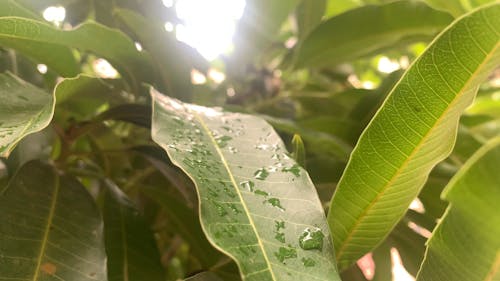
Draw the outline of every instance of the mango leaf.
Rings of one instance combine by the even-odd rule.
[[[345,268],[372,249],[383,240],[405,212],[410,203],[420,191],[433,167],[449,155],[454,145],[460,114],[473,100],[478,86],[500,62],[500,51],[497,46],[500,36],[500,3],[479,9],[450,25],[429,47],[404,75],[394,88],[362,135],[351,156],[331,203],[329,221],[333,236],[338,261],[341,268]]]
[[[327,0],[317,0],[313,1],[307,0],[302,0],[302,2],[297,6],[295,14],[296,20],[297,21],[299,38],[302,39],[306,37],[321,21],[326,9]]]
[[[53,95],[47,93],[9,73],[4,74],[0,74],[0,157],[8,157],[11,151],[20,140],[27,135],[41,130],[49,124],[53,116],[55,100]]]
[[[467,109],[467,113],[473,115],[488,115],[498,119],[500,119],[500,90],[496,91],[491,92],[493,93],[483,95],[478,97],[474,102],[472,106]]]
[[[221,112],[214,109],[182,103],[152,90],[153,110],[152,138],[166,150],[173,163],[185,171],[195,183],[200,201],[200,218],[203,229],[210,242],[217,248],[231,257],[238,265],[243,280],[288,280],[292,277],[307,280],[339,280],[334,260],[331,238],[321,204],[311,181],[305,170],[292,160],[280,138],[267,123],[260,118],[242,114]]]
[[[421,2],[397,1],[387,4],[378,6],[370,5],[364,6],[333,17],[319,25],[304,41],[297,52],[296,67],[314,67],[331,66],[374,53],[401,43],[405,44],[430,39],[450,23],[453,19],[450,15],[444,12],[434,10]]]
[[[103,57],[115,65],[120,72],[138,89],[139,81],[150,81],[149,57],[137,50],[133,41],[121,32],[93,22],[88,22],[68,31],[61,30],[45,23],[30,19],[14,17],[2,17],[0,20],[0,44],[21,51],[31,58],[42,61],[45,54],[39,54],[36,48],[32,47],[41,44],[45,44],[47,48],[58,48],[59,46],[68,47],[90,52]],[[66,77],[76,75],[78,71],[75,73],[67,73]],[[52,50],[54,56],[58,57],[58,54]]]
[[[246,60],[254,58],[276,40],[276,36],[279,32],[280,28],[291,12],[295,9],[299,2],[299,0],[276,1],[258,0],[248,1],[245,6],[242,18],[238,22],[235,33],[234,41],[235,47],[235,53],[233,56],[237,61],[237,63],[246,62]]]
[[[195,258],[200,260],[201,264],[208,267],[214,265],[218,260],[220,253],[214,249],[208,241],[204,238],[204,234],[200,225],[196,212],[174,198],[163,188],[161,189],[156,187],[144,186],[140,190],[148,197],[157,202],[160,206],[164,208],[167,213],[170,220],[170,223],[182,237],[192,247],[191,251],[195,254]]]
[[[3,29],[0,35],[0,46],[5,46],[15,49],[38,62],[46,64],[52,69],[61,75],[66,76],[75,76],[79,71],[79,66],[73,54],[69,48],[47,42],[32,42],[29,44],[12,36],[15,34],[5,34]],[[38,15],[14,1],[10,0],[0,1],[0,17],[20,17],[38,20],[43,20],[40,15]]]
[[[35,19],[42,19],[41,16],[26,8],[20,4],[16,1],[12,0],[5,0],[0,2],[0,17],[11,16],[12,16]]]
[[[442,194],[443,198],[451,203],[444,216],[434,231],[429,241],[425,258],[417,277],[417,281],[436,280],[442,281],[461,280],[479,281],[488,280],[499,280],[500,256],[500,215],[498,211],[498,202],[500,202],[500,175],[497,171],[500,157],[500,138],[496,138],[479,149],[464,165],[448,184]]]
[[[201,72],[206,73],[209,67],[208,63],[195,49],[184,43],[177,40],[174,34],[166,32],[164,27],[164,23],[152,21],[132,11],[124,9],[114,9],[114,16],[121,22],[137,37],[143,48],[149,52],[155,59],[154,63],[161,77],[165,90],[168,90],[170,94],[183,100],[189,101],[191,98],[192,87],[191,80],[191,69],[198,68]]]
[[[104,198],[103,215],[105,226],[105,234],[108,271],[108,276],[109,280],[139,281],[144,280],[159,281],[164,280],[165,273],[160,262],[160,256],[153,235],[148,226],[134,205],[128,198],[115,184],[110,181],[105,182],[106,189]]]
[[[106,258],[103,240],[103,224],[98,210],[93,199],[83,186],[75,179],[65,176],[60,176],[54,168],[46,164],[36,161],[31,161],[24,165],[11,180],[6,188],[0,195],[0,259],[0,280],[31,280],[35,281],[50,280],[79,281],[106,281]]]

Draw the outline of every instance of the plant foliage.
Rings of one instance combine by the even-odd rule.
[[[235,29],[234,50],[210,62],[164,27],[164,23],[183,24],[167,1],[0,0],[0,280],[131,281],[219,280],[272,281],[305,280],[391,281],[397,253],[405,269],[419,281],[496,280],[500,277],[500,214],[495,208],[500,199],[500,180],[497,168],[500,163],[499,67],[500,63],[500,5],[499,1],[319,0],[270,1],[248,0]],[[67,18],[51,22],[44,20],[43,11],[49,6],[64,6]],[[208,78],[202,84],[192,82],[195,74]],[[219,71],[223,78],[214,78]]]

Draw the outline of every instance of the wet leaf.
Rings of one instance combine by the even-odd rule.
[[[153,110],[152,138],[166,150],[173,163],[185,171],[195,183],[200,201],[200,217],[202,226],[210,242],[222,251],[234,259],[239,266],[243,280],[289,280],[292,275],[296,278],[307,280],[339,280],[334,261],[331,238],[321,205],[307,173],[291,159],[282,141],[269,125],[260,118],[242,114],[220,112],[214,109],[182,103],[152,90]],[[315,262],[314,266],[304,266],[302,258],[311,259]]]
[[[365,130],[352,154],[348,165],[340,181],[332,201],[329,216],[338,261],[341,268],[347,267],[381,242],[404,214],[411,201],[415,198],[426,181],[431,169],[450,154],[456,139],[459,116],[473,100],[478,86],[500,62],[500,51],[497,46],[500,39],[500,3],[480,9],[458,20],[448,27],[429,47],[404,75],[392,91],[369,125]]]
[[[27,135],[41,130],[49,124],[53,115],[55,100],[53,96],[9,73],[4,74],[0,74],[0,157],[8,157],[10,153],[18,142]]]

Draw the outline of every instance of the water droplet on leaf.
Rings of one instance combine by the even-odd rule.
[[[255,170],[254,176],[255,178],[260,180],[264,180],[269,176],[269,172],[264,168],[261,168],[256,171]]]
[[[267,202],[270,203],[273,207],[277,207],[278,208],[282,211],[286,211],[285,210],[281,205],[280,200],[277,198],[271,198],[263,202]]]
[[[286,247],[280,247],[277,252],[274,253],[276,258],[282,263],[285,264],[286,259],[295,258],[297,257],[297,252],[294,248]]]
[[[301,176],[300,175],[300,166],[298,164],[294,164],[294,165],[288,168],[286,168],[286,167],[281,170],[284,172],[289,172],[293,174],[297,177]]]
[[[313,259],[309,258],[302,258],[301,260],[304,266],[307,267],[312,267],[316,265],[316,263]]]
[[[275,235],[275,239],[281,242],[281,243],[285,243],[285,234],[283,233],[276,233]]]
[[[240,186],[244,188],[245,189],[247,189],[252,192],[254,191],[254,186],[255,186],[254,182],[250,181],[242,181],[244,182],[240,182]]]
[[[321,230],[322,229],[317,228],[313,229],[309,228],[306,228],[300,236],[299,239],[299,244],[302,249],[306,250],[310,250],[314,249],[321,250],[323,246],[323,243],[324,235]]]

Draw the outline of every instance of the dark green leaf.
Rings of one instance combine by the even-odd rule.
[[[105,235],[108,271],[108,280],[137,281],[149,280],[152,281],[161,281],[165,279],[165,274],[161,264],[158,250],[152,233],[148,226],[134,205],[128,198],[115,184],[110,181],[106,181],[105,184],[106,189],[104,198],[103,215],[105,226]]]
[[[0,196],[0,268],[0,280],[29,280],[38,281],[53,280],[76,281],[106,281],[106,258],[103,240],[103,224],[99,213],[93,199],[82,185],[75,179],[65,176],[60,176],[54,168],[36,161],[32,161],[23,166],[11,180]]]

